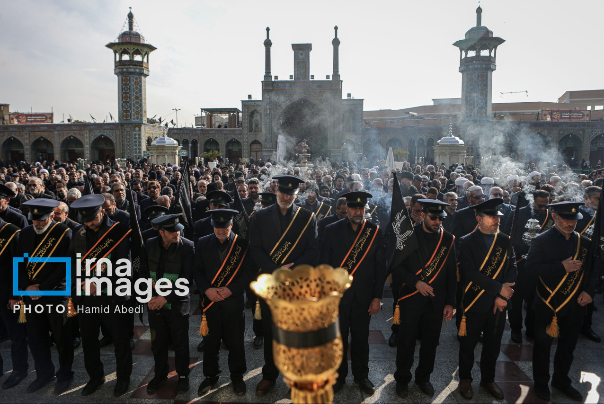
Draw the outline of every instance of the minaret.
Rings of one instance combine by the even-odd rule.
[[[462,74],[461,119],[468,121],[482,121],[491,120],[492,112],[492,73],[496,68],[496,48],[506,40],[493,36],[493,32],[486,27],[482,25],[481,18],[482,10],[480,6],[476,9],[477,17],[477,25],[466,32],[465,38],[452,44],[460,49],[460,66],[459,70]]]
[[[142,35],[134,30],[134,17],[131,10],[128,14],[128,30],[120,33],[116,42],[109,43],[105,46],[114,51],[114,72],[118,79],[118,117],[120,124],[134,124],[122,127],[122,151],[123,157],[141,157],[144,129],[142,125],[147,123],[146,90],[146,78],[149,74],[149,54],[154,51],[155,47],[147,43]]]
[[[333,51],[333,68],[332,81],[336,81],[340,80],[339,67],[339,49],[340,41],[337,36],[338,27],[336,25],[334,28],[335,32],[335,36],[333,40],[332,39]]]
[[[271,49],[272,43],[269,37],[270,29],[268,26],[266,29],[267,34],[267,38],[264,42],[265,52],[265,70],[264,81],[270,81],[272,80],[271,69]]]

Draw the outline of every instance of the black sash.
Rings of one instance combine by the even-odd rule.
[[[496,279],[502,271],[506,261],[508,248],[511,239],[506,235],[500,232],[498,232],[495,237],[487,255],[484,260],[479,270],[483,274],[493,279]],[[464,291],[462,302],[463,313],[467,312],[484,293],[484,289],[470,281]]]
[[[363,224],[354,242],[340,266],[342,268],[347,270],[351,276],[354,274],[364,259],[372,245],[380,227],[367,220],[364,220]]]
[[[549,210],[546,210],[546,217],[538,233],[539,234],[540,234],[548,230],[554,225],[554,221],[551,214]]]
[[[453,235],[441,228],[440,240],[428,262],[416,272],[416,276],[420,276],[420,280],[426,283],[431,284],[436,278],[445,264],[450,253],[453,249],[455,238]],[[418,289],[408,294],[402,296],[398,301],[403,300],[418,293]],[[404,288],[405,284],[401,286]]]
[[[54,223],[47,232],[43,239],[33,252],[30,257],[51,257],[67,232],[70,230],[69,227],[61,223]],[[45,266],[46,262],[28,262],[26,267],[28,278],[32,281],[44,266]]]
[[[270,253],[270,257],[273,262],[280,265],[285,263],[286,260],[297,245],[299,241],[305,233],[306,229],[310,224],[315,214],[303,208],[298,208],[288,227]]]
[[[217,288],[229,285],[239,270],[248,251],[249,245],[248,241],[241,237],[235,235],[229,251],[220,268],[211,283],[212,288]],[[202,304],[204,313],[214,302],[212,301],[204,294]]]
[[[580,286],[585,273],[585,269],[584,265],[588,252],[589,244],[590,240],[584,236],[577,235],[577,245],[575,255],[573,260],[580,260],[583,264],[579,270],[566,274],[553,291],[545,283],[540,276],[537,285],[537,293],[539,297],[553,312],[554,316],[564,307],[577,292]]]
[[[6,249],[10,244],[10,243],[14,237],[21,229],[17,226],[10,223],[6,223],[0,230],[0,257],[4,253]]]
[[[579,232],[581,233],[579,234],[584,235],[585,231],[591,226],[594,221],[596,213],[595,211],[594,213],[591,218],[591,219],[587,224],[584,229]]]

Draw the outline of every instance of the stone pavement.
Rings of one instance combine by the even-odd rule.
[[[202,397],[197,397],[197,389],[203,378],[203,355],[195,350],[201,338],[197,334],[201,318],[198,308],[190,319],[191,389],[187,394],[176,395],[176,374],[171,372],[169,381],[153,396],[146,395],[146,385],[153,376],[153,360],[148,326],[143,325],[136,319],[136,346],[133,352],[133,371],[129,392],[120,398],[114,398],[112,394],[115,383],[115,360],[112,345],[102,349],[102,358],[105,364],[106,382],[93,396],[81,397],[81,390],[89,379],[84,368],[82,348],[77,349],[74,362],[75,376],[71,391],[57,397],[53,393],[54,383],[36,393],[30,394],[25,392],[26,386],[35,379],[34,365],[30,355],[30,375],[18,386],[10,390],[0,390],[0,403],[90,403],[111,402],[181,404],[192,402],[232,403],[241,402],[266,403],[290,403],[288,389],[280,378],[269,395],[262,397],[255,396],[255,386],[261,379],[261,370],[263,363],[263,349],[255,350],[252,343],[254,337],[251,327],[251,311],[246,309],[246,355],[248,372],[245,376],[248,391],[246,396],[238,397],[233,394],[228,371],[227,359],[228,351],[222,349],[220,361],[222,372],[217,388]],[[408,399],[404,401],[396,396],[394,377],[396,348],[389,348],[387,341],[390,335],[392,298],[390,291],[386,289],[383,310],[372,318],[370,337],[370,378],[376,386],[377,392],[372,396],[367,398],[353,382],[350,373],[345,387],[335,398],[334,403],[490,403],[497,402],[484,389],[479,387],[480,376],[478,366],[474,366],[474,400],[466,400],[458,394],[458,346],[454,321],[449,321],[443,329],[437,354],[437,363],[431,380],[435,388],[435,397],[425,397],[414,384],[410,384]],[[525,341],[521,344],[514,344],[510,339],[510,328],[506,325],[497,370],[496,380],[505,393],[507,403],[546,403],[535,396],[532,390],[532,343]],[[604,383],[598,383],[604,376],[604,345],[594,343],[581,336],[575,354],[575,359],[570,376],[574,385],[590,403],[604,402]],[[599,335],[604,336],[604,305],[599,294],[595,300],[600,310],[594,313],[594,328]],[[1,353],[5,361],[4,374],[0,381],[4,381],[11,369],[10,354],[10,342],[5,342],[0,345]],[[566,403],[571,401],[553,389],[552,403]],[[477,348],[476,359],[480,359],[480,343]],[[56,352],[53,348],[54,364],[58,364]],[[198,296],[194,295],[193,307],[197,306]],[[580,384],[582,373],[585,382]],[[416,346],[416,358],[420,349]]]

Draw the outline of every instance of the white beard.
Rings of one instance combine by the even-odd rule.
[[[45,233],[50,226],[52,222],[52,221],[48,223],[43,229],[38,229],[35,225],[34,228],[35,233],[39,235]]]

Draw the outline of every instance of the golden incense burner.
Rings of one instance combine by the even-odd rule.
[[[300,265],[291,270],[283,268],[275,270],[272,275],[262,274],[250,285],[256,294],[265,300],[271,310],[273,323],[273,352],[275,364],[284,375],[285,382],[291,389],[291,400],[295,403],[331,403],[333,399],[333,391],[332,387],[336,380],[338,367],[343,359],[343,348],[338,319],[340,301],[344,293],[351,286],[352,278],[343,268],[334,269],[328,265],[321,265],[315,268],[308,265]]]

